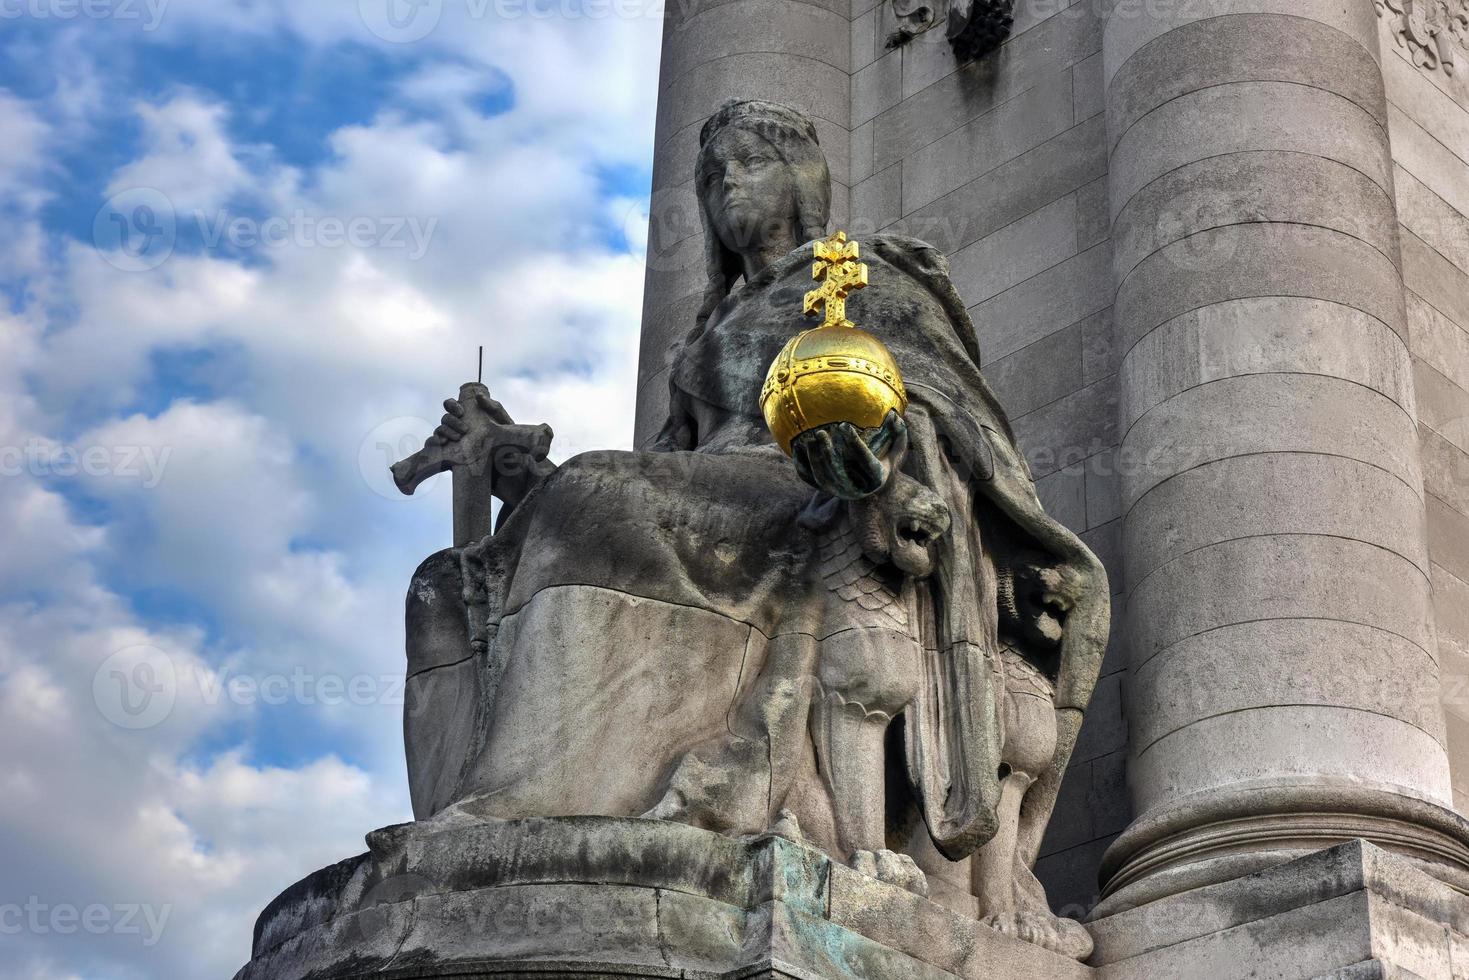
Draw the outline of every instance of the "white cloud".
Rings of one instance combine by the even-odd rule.
[[[51,131],[50,126],[41,120],[32,106],[8,92],[0,89],[0,131],[6,135],[0,142],[0,201],[19,199],[31,208],[45,198],[45,192],[36,186],[36,178],[45,165],[45,155]]]
[[[403,810],[402,789],[328,756],[295,770],[250,765],[236,749],[203,765],[187,762],[190,747],[221,726],[250,719],[251,707],[211,696],[208,680],[217,676],[198,630],[147,627],[94,578],[85,547],[65,544],[86,539],[85,529],[73,527],[55,544],[61,555],[50,569],[36,569],[37,586],[65,597],[60,602],[0,605],[0,742],[8,748],[0,767],[0,826],[4,825],[6,872],[0,904],[82,908],[92,904],[144,906],[167,925],[156,945],[127,932],[64,936],[46,926],[6,938],[8,963],[26,964],[19,976],[59,977],[69,969],[105,976],[228,976],[247,954],[250,925],[263,902],[303,872],[359,850],[362,831]],[[107,668],[128,664],[113,653],[141,649],[171,666],[170,709],[151,727],[133,731],[119,727]],[[0,494],[0,534],[9,541],[34,508],[14,505],[35,496],[33,488],[24,495]]]
[[[402,593],[413,566],[448,540],[447,496],[385,497],[379,472],[399,446],[370,444],[383,422],[406,415],[436,421],[439,401],[473,376],[474,347],[486,345],[486,381],[521,421],[549,421],[559,434],[552,454],[630,443],[643,267],[636,228],[629,255],[606,243],[638,200],[610,196],[599,175],[649,155],[658,22],[477,20],[451,0],[446,22],[419,46],[391,46],[365,32],[354,3],[173,0],[156,35],[128,35],[145,57],[151,44],[236,43],[288,29],[316,44],[311,57],[332,57],[333,44],[368,44],[422,64],[372,120],[330,133],[331,157],[306,174],[280,164],[270,147],[238,146],[228,132],[241,107],[186,88],[142,100],[110,66],[87,64],[75,33],[58,32],[52,55],[65,78],[44,104],[0,100],[0,116],[32,134],[0,178],[0,194],[44,195],[50,143],[83,144],[120,105],[147,134],[138,153],[109,176],[109,191],[140,184],[164,190],[184,217],[244,200],[268,216],[436,222],[423,259],[390,247],[338,247],[314,240],[238,253],[183,249],[154,271],[127,274],[76,240],[46,264],[38,225],[27,268],[47,271],[24,310],[0,318],[0,443],[153,454],[137,473],[33,474],[0,483],[0,745],[0,859],[8,864],[0,903],[34,894],[52,902],[136,902],[170,910],[161,942],[144,948],[135,937],[25,935],[14,951],[18,978],[228,976],[247,956],[252,921],[264,903],[305,873],[361,850],[362,833],[407,816],[397,706],[294,703],[287,718],[226,685],[304,671],[381,679],[401,670]],[[160,656],[173,672],[172,708],[155,728],[120,728],[96,702]],[[160,405],[149,397],[160,352],[219,351],[215,393]],[[251,750],[309,714],[321,749],[289,763],[257,763]],[[510,79],[512,110],[488,116],[477,100]],[[132,605],[131,595],[185,599],[169,616]]]
[[[137,108],[143,127],[147,154],[117,171],[108,187],[110,196],[142,188],[157,190],[167,196],[181,215],[215,213],[237,195],[255,187],[255,178],[236,153],[225,132],[225,109],[220,105],[208,103],[191,94],[181,94],[162,104],[141,103]]]

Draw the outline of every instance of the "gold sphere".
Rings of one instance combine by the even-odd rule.
[[[908,400],[897,363],[884,344],[874,336],[856,327],[827,325],[803,332],[792,338],[772,364],[761,392],[761,408],[768,427],[785,454],[791,455],[793,440],[800,434],[830,423],[847,422],[859,428],[880,427],[890,409],[904,414]]]

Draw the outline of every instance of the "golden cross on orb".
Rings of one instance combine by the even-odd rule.
[[[804,311],[808,316],[824,306],[824,327],[851,327],[856,326],[845,317],[846,298],[852,292],[868,285],[869,270],[867,265],[859,261],[860,251],[858,241],[848,241],[845,232],[839,231],[823,241],[817,241],[814,245],[813,279],[822,281],[823,285],[805,294]]]

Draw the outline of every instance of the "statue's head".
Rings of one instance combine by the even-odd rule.
[[[811,120],[795,108],[771,102],[744,100],[727,102],[704,124],[696,169],[696,186],[704,228],[709,282],[700,321],[709,315],[748,266],[747,257],[769,254],[773,248],[784,252],[804,242],[825,237],[830,211],[830,173]]]

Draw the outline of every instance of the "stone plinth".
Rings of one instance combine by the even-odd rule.
[[[985,927],[974,918],[841,866],[815,851],[769,835],[743,841],[682,825],[650,820],[592,817],[491,821],[460,818],[390,828],[368,836],[371,852],[317,872],[283,893],[257,921],[253,960],[235,980],[297,980],[301,978],[505,977],[854,978],[877,980],[1001,977],[1064,980],[1095,975],[1091,968]]]
[[[1093,921],[1090,926],[1097,944],[1093,958],[1100,980],[1141,980],[1145,978],[1320,978],[1453,978],[1469,976],[1469,898],[1417,870],[1408,860],[1358,840],[1241,878],[1185,892]]]

